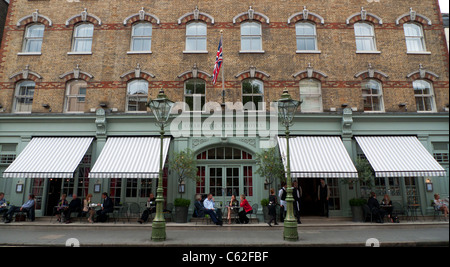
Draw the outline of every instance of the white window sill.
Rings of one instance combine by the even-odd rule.
[[[92,55],[92,52],[68,52],[67,55]]]
[[[356,51],[356,54],[381,54],[381,52],[379,51]]]
[[[299,54],[321,54],[321,51],[317,50],[297,50],[296,53]]]
[[[152,54],[152,51],[128,51],[127,54]]]
[[[435,113],[438,111],[433,110],[431,111],[417,111],[417,113]]]
[[[385,113],[385,111],[364,111],[364,113]]]
[[[412,52],[407,52],[408,55],[412,54],[413,55],[431,55],[431,52],[427,51],[410,51]]]
[[[21,56],[39,56],[43,54],[40,52],[20,52],[16,55]]]
[[[206,51],[201,50],[197,51],[183,51],[183,54],[207,54],[210,52]]]
[[[241,54],[264,54],[265,52],[264,50],[260,50],[248,51],[242,50],[238,52]]]

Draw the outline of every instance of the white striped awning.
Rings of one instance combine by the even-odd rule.
[[[433,157],[415,136],[357,136],[355,138],[375,172],[376,177],[409,177],[432,176],[446,176],[446,171]]]
[[[89,175],[89,178],[158,178],[160,165],[160,138],[152,137],[109,137]],[[163,151],[163,162],[166,159],[170,143],[171,138],[164,138]]]
[[[93,137],[34,137],[9,167],[3,172],[3,178],[73,178],[74,173],[93,141]]]
[[[340,137],[328,136],[298,136],[289,138],[291,177],[296,178],[357,178],[358,174],[353,162],[348,154]],[[286,137],[278,137],[278,142],[285,169],[287,165],[286,159]]]

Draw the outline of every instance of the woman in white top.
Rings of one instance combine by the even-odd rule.
[[[435,204],[435,208],[443,212],[445,217],[445,220],[447,220],[448,216],[448,201],[447,203],[443,200],[440,199],[440,195],[439,194],[435,194],[434,196],[435,198],[434,202]]]

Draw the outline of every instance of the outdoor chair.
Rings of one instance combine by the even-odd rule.
[[[377,216],[379,221],[383,221],[381,220],[381,216],[378,214],[375,215],[370,209],[368,205],[366,203],[363,207],[365,221],[367,221],[367,220],[370,215],[370,222],[373,223],[374,216]]]
[[[393,216],[399,218],[399,216],[403,216],[402,218],[403,220],[406,215],[407,217],[407,213],[402,205],[398,202],[393,202],[393,213],[392,211]]]
[[[173,220],[173,207],[174,207],[173,203],[168,203],[166,207],[166,209],[164,209],[163,214],[165,219],[170,218],[172,222]]]
[[[129,203],[129,216],[128,221],[129,221],[130,217],[134,217],[132,216],[135,215],[135,217],[140,218],[140,208],[139,204],[135,203]]]
[[[257,218],[258,204],[253,204],[252,207],[252,213],[248,215],[250,215],[250,224],[251,222],[252,215],[254,215],[256,220]]]
[[[436,220],[436,216],[440,222],[441,221],[441,217],[442,211],[439,209],[438,208],[435,204],[434,201],[431,205],[433,208],[434,213],[434,217],[433,220]]]

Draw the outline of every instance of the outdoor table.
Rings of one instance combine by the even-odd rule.
[[[411,220],[413,221],[417,220],[417,211],[419,207],[420,209],[420,204],[408,204],[408,210],[411,211]]]

